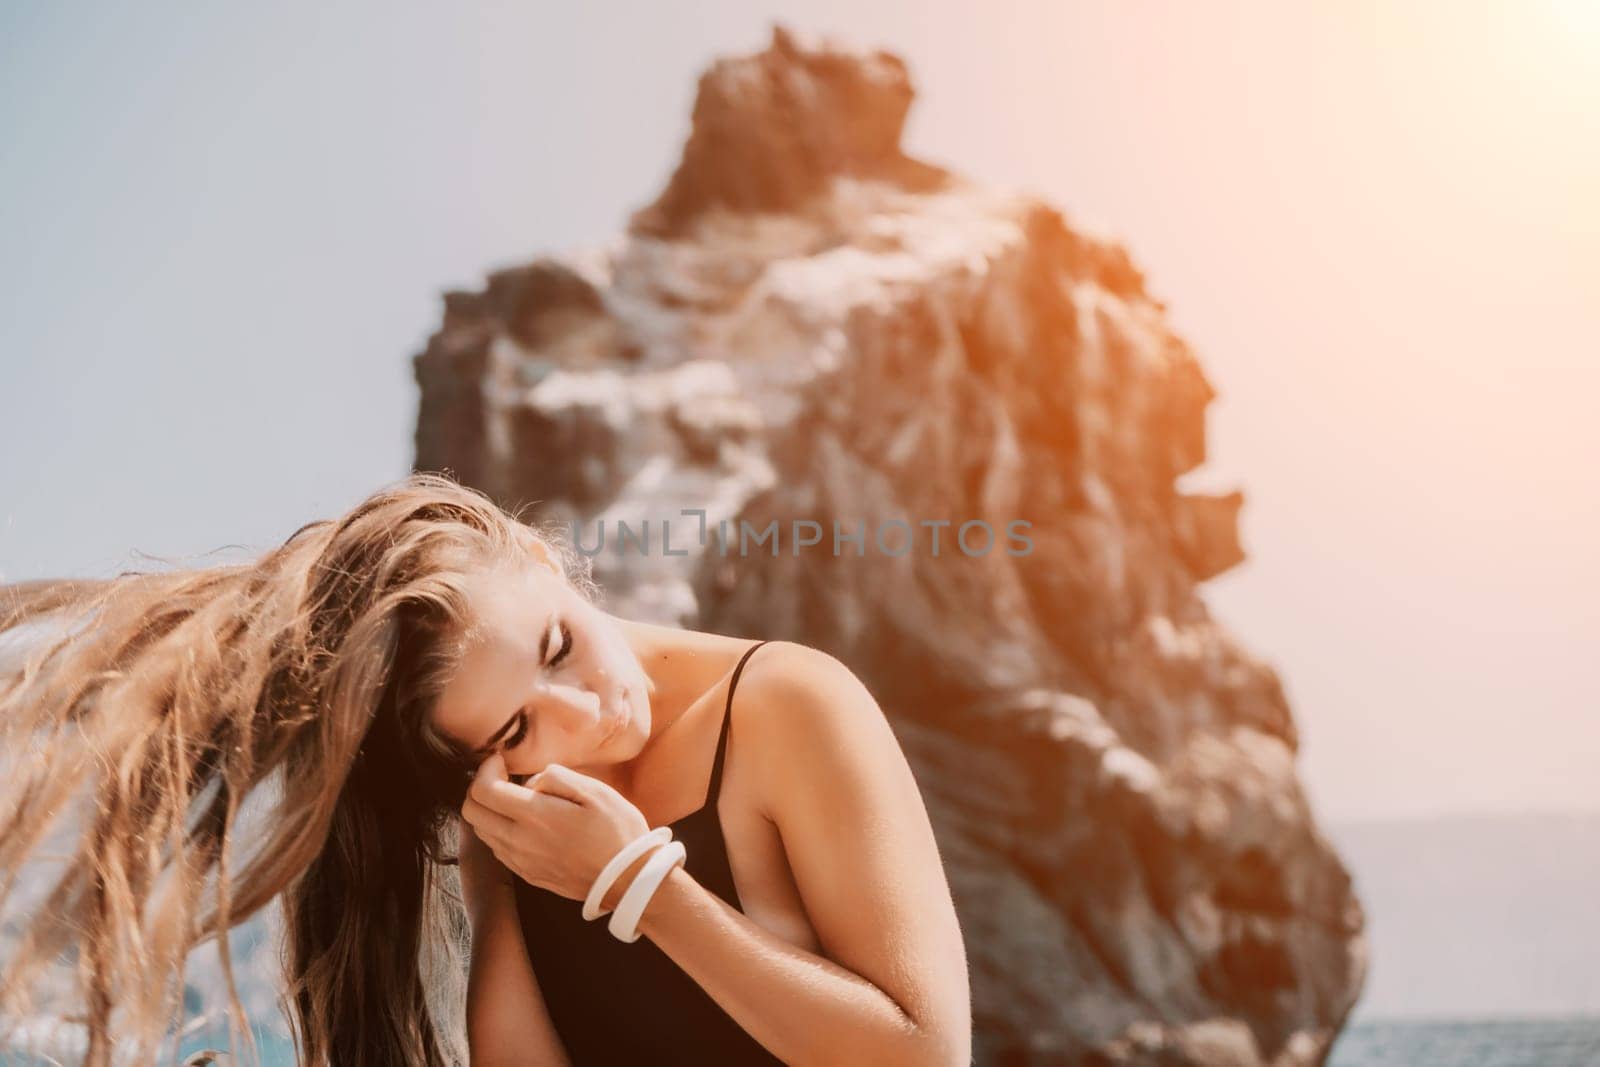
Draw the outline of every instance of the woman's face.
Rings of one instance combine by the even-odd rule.
[[[576,768],[628,761],[641,750],[650,733],[649,681],[617,623],[574,590],[561,576],[538,564],[515,571],[503,568],[484,571],[468,587],[475,631],[468,639],[459,668],[434,707],[434,725],[472,754],[474,765],[496,751],[503,752],[508,775],[530,775],[553,762]]]

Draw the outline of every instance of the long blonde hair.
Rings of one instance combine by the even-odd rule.
[[[112,1063],[112,1049],[148,1063],[181,1017],[185,957],[193,947],[215,937],[226,978],[229,1020],[254,1052],[229,957],[227,931],[282,895],[285,987],[299,1062],[320,1067],[464,1062],[464,923],[451,852],[471,761],[431,726],[429,710],[456,667],[470,617],[462,579],[485,566],[541,563],[562,572],[586,597],[596,595],[586,562],[554,529],[533,527],[445,474],[416,473],[375,493],[339,519],[312,522],[251,563],[0,589],[0,631],[43,620],[66,624],[0,683],[0,741],[10,771],[0,788],[0,914],[21,930],[16,950],[0,971],[0,1028],[34,1011],[33,983],[66,952],[74,952],[70,994],[81,1003],[91,1067]],[[19,921],[11,916],[24,863],[63,826],[76,839],[46,893]],[[244,800],[265,798],[260,835],[244,832],[239,816]]]

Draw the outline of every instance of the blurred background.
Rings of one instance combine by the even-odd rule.
[[[1445,3],[809,3],[286,5],[268,7],[8,3],[0,21],[0,580],[114,574],[143,552],[165,557],[253,553],[409,470],[418,403],[410,361],[439,321],[441,292],[533,255],[601,245],[666,182],[687,132],[697,76],[715,56],[763,48],[773,21],[901,55],[919,92],[902,143],[909,154],[1053,203],[1078,227],[1126,246],[1219,394],[1208,410],[1209,460],[1184,481],[1200,492],[1242,488],[1245,562],[1204,587],[1212,613],[1281,673],[1300,731],[1299,771],[1317,817],[1350,868],[1368,914],[1373,960],[1349,1041],[1383,1044],[1390,1020],[1567,1018],[1600,1013],[1600,596],[1600,424],[1591,411],[1600,380],[1600,5],[1575,0]]]

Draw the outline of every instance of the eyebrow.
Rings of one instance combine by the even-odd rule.
[[[526,710],[525,705],[514,710],[503,723],[487,740],[483,745],[471,751],[471,756],[476,757],[487,754],[497,742],[511,731],[519,716],[523,715]],[[555,629],[556,616],[553,611],[548,618],[540,636],[538,656],[538,661],[542,668],[547,658],[551,632]]]

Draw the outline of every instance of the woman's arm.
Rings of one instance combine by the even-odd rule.
[[[468,1040],[472,1067],[494,1067],[499,1064],[546,1067],[570,1067],[570,1063],[552,1023],[525,948],[510,874],[463,820],[460,829],[461,879],[472,932],[472,943],[466,1006]]]
[[[860,1063],[876,1067],[950,1065],[965,1067],[971,1060],[971,1012],[968,968],[959,924],[925,806],[899,745],[875,700],[849,669],[826,653],[788,642],[772,642],[784,650],[747,676],[744,704],[752,711],[735,730],[763,788],[765,813],[777,826],[806,910],[827,958],[803,950],[767,931],[694,880],[681,866],[674,868],[648,904],[638,927],[775,1056],[793,1065]]]

